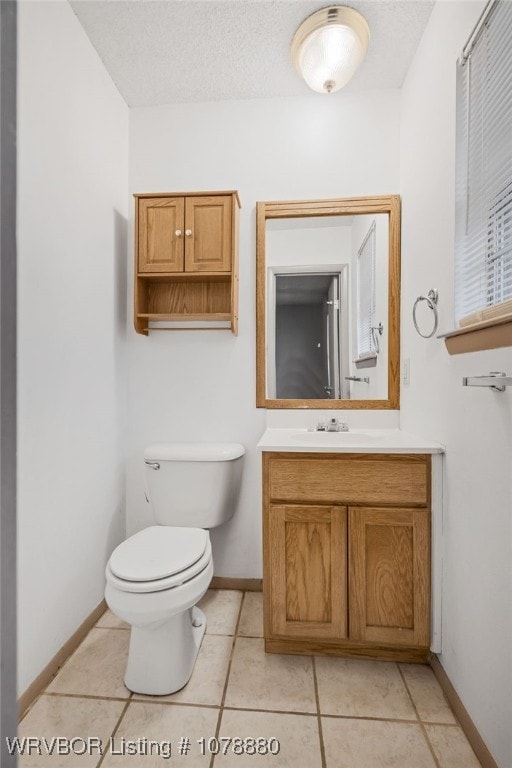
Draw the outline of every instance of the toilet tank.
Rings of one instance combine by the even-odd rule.
[[[184,442],[180,443],[161,443],[148,446],[144,453],[147,492],[157,524],[180,527],[214,528],[229,520],[234,514],[240,487],[244,446],[238,443],[213,443]]]

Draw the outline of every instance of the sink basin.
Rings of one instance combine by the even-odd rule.
[[[383,439],[379,436],[361,432],[312,432],[302,431],[290,435],[291,439],[300,443],[307,445],[355,445],[370,444]]]

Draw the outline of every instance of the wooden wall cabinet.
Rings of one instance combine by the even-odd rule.
[[[269,453],[263,453],[264,617],[266,651],[270,652],[313,653],[419,662],[428,660],[430,639],[430,455],[410,455]]]
[[[238,321],[238,222],[239,199],[236,191],[220,192],[167,194],[135,194],[135,330],[147,336],[152,321],[183,322],[191,321],[204,323],[202,327],[210,329],[212,321],[225,323],[226,327],[236,334]],[[167,327],[160,330],[174,330],[176,327]]]

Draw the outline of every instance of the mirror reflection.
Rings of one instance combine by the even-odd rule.
[[[268,218],[265,223],[266,289],[266,398],[274,400],[385,400],[388,396],[388,354],[389,214],[374,212],[349,215]]]

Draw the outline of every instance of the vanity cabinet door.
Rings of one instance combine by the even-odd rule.
[[[307,638],[334,638],[339,639],[347,637],[347,508],[338,506],[280,505],[271,505],[268,510],[268,520],[266,546],[266,601],[266,616],[271,635]]]
[[[187,197],[185,203],[185,271],[190,272],[230,272],[231,268],[232,236],[232,208],[233,204],[231,196],[199,196],[197,197]]]
[[[426,509],[354,508],[349,508],[350,552],[349,578],[350,630],[350,640],[400,646],[429,647],[430,580],[430,547],[429,543],[430,515]]]
[[[156,197],[138,199],[138,272],[143,273],[154,273],[163,272],[167,273],[182,272],[184,268],[184,224],[185,202],[183,197]]]

